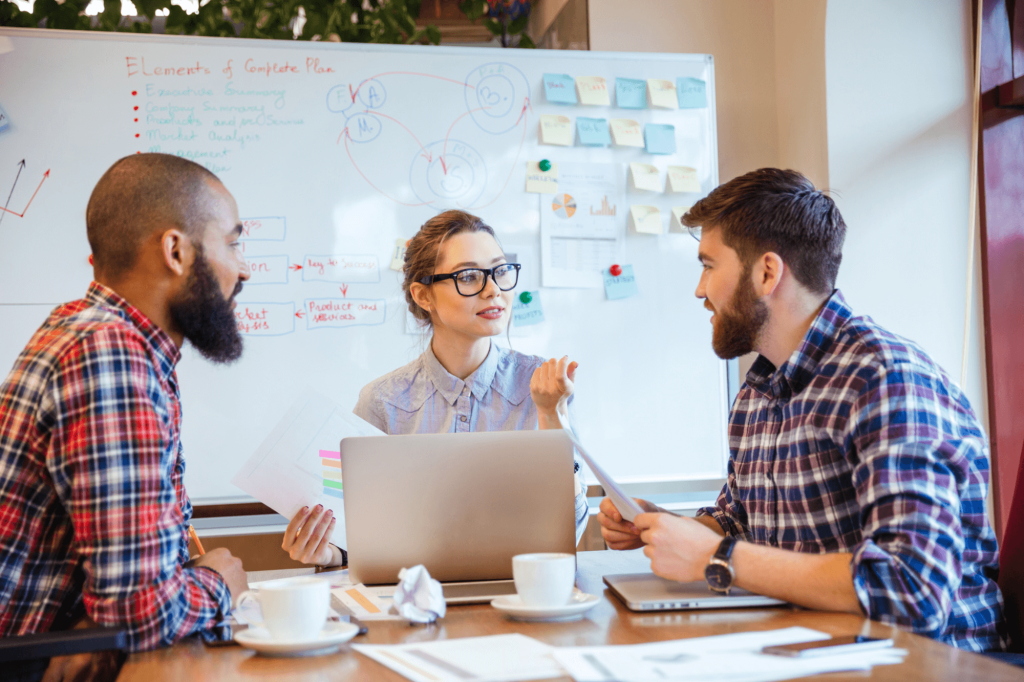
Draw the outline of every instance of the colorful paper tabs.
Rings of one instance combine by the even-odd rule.
[[[324,450],[319,450],[319,455],[322,462],[324,493],[339,498],[343,498],[343,489],[341,463],[339,452]]]
[[[682,166],[668,166],[668,184],[667,191],[674,193],[701,193],[701,188],[696,169],[694,168]]]
[[[539,291],[522,292],[528,294],[527,301],[523,300],[524,296],[520,293],[513,298],[513,325],[517,327],[529,326],[539,324],[545,322],[543,310],[541,306],[540,295]]]
[[[644,147],[644,141],[640,125],[637,121],[629,119],[611,119],[610,124],[612,137],[615,145],[619,146],[640,147]]]
[[[635,162],[629,163],[629,170],[630,178],[633,188],[639,190],[655,192],[662,192],[662,187],[660,181],[658,169],[653,165]]]
[[[540,115],[540,144],[566,146],[573,146],[573,134],[572,119],[566,116],[558,115]]]
[[[673,125],[663,124],[652,124],[650,123],[645,125],[644,133],[646,150],[649,154],[669,155],[674,154],[676,150],[675,129]]]
[[[616,106],[620,108],[639,109],[644,109],[647,107],[646,94],[647,89],[646,82],[638,79],[616,78]]]
[[[677,78],[677,85],[678,107],[682,109],[691,108],[707,108],[706,85],[705,81],[694,78]]]
[[[630,210],[629,225],[636,233],[647,234],[662,234],[663,232],[660,210],[656,206],[642,205],[631,205]]]
[[[610,98],[606,80],[602,77],[598,76],[578,76],[575,81],[580,104],[596,106],[610,106]]]
[[[580,117],[576,119],[577,132],[581,145],[587,146],[602,147],[608,146],[611,142],[608,123],[606,119],[590,118]]]
[[[632,265],[621,266],[621,271],[618,276],[612,275],[609,269],[603,270],[603,276],[606,295],[609,300],[618,300],[638,295],[638,290],[634,274]]]
[[[658,79],[647,79],[647,89],[651,106],[656,108],[675,109],[679,107],[675,84],[668,80]]]
[[[576,104],[577,100],[574,80],[571,76],[563,74],[544,74],[543,80],[544,84],[545,96],[548,102],[562,104]]]
[[[551,163],[549,170],[545,171],[541,170],[539,161],[528,161],[527,166],[526,183],[525,192],[530,193],[555,194],[558,190],[558,174],[557,163]]]

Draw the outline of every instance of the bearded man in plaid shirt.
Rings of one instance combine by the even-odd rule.
[[[187,529],[192,510],[182,482],[185,467],[180,440],[181,411],[175,366],[185,339],[213,362],[229,362],[240,357],[242,345],[234,316],[234,300],[248,274],[237,245],[242,228],[234,198],[211,172],[192,162],[169,155],[147,154],[123,157],[104,174],[92,193],[85,216],[95,275],[83,298],[57,307],[24,348],[0,389],[0,637],[99,625],[125,628],[130,652],[164,646],[197,632],[208,638],[230,636],[220,625],[247,584],[240,561],[221,548],[189,561]],[[46,679],[85,677],[99,658],[84,655],[52,659]],[[36,662],[34,671],[42,674],[47,662]]]
[[[706,580],[711,588],[724,591],[734,586],[813,609],[848,612],[905,628],[970,651],[1004,650],[1002,597],[995,581],[998,564],[997,540],[985,514],[989,466],[987,440],[969,403],[959,387],[916,344],[886,331],[867,317],[855,315],[835,286],[846,227],[834,202],[794,170],[762,169],[726,182],[694,205],[683,218],[689,228],[701,227],[699,257],[704,269],[695,294],[712,313],[712,349],[725,360],[758,351],[730,413],[728,478],[715,506],[700,510],[696,519],[681,518],[640,500],[646,512],[627,523],[609,499],[602,500],[599,518],[605,540],[613,550],[644,547],[655,574],[678,581]]]

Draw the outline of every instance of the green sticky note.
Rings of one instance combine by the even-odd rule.
[[[545,321],[538,290],[533,292],[523,292],[530,294],[528,302],[523,302],[522,296],[513,300],[513,325],[518,327],[529,326],[539,324]]]
[[[633,271],[633,265],[623,265],[621,273],[617,276],[613,276],[608,269],[603,271],[603,275],[606,295],[609,300],[617,300],[635,296],[639,294]]]
[[[676,151],[675,130],[673,125],[661,124],[646,124],[644,132],[646,151],[651,154],[660,154],[665,155],[674,154]]]
[[[575,81],[573,77],[565,74],[544,74],[543,78],[545,95],[548,102],[563,104],[577,104]]]
[[[707,108],[706,85],[705,81],[694,78],[677,78],[677,93],[679,109],[694,108]]]
[[[616,106],[620,108],[637,109],[645,109],[647,105],[646,100],[646,83],[644,80],[620,78],[616,78]]]
[[[607,119],[601,119],[577,117],[577,130],[581,145],[587,146],[596,146],[605,147],[611,144],[611,140]]]

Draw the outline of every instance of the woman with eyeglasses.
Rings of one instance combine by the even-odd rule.
[[[568,422],[568,408],[573,392],[577,364],[565,358],[546,360],[492,344],[492,338],[506,331],[511,320],[513,295],[521,265],[508,262],[492,228],[475,216],[451,209],[427,221],[408,243],[405,257],[403,289],[411,314],[433,330],[428,348],[414,361],[375,380],[362,389],[354,413],[388,434],[442,433],[562,428],[559,415]],[[347,564],[346,552],[328,542],[335,522],[329,509],[303,509],[290,521],[282,546],[294,560],[323,566]],[[578,542],[588,520],[585,493],[578,479],[575,502],[576,534]]]

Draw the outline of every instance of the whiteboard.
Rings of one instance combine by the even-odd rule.
[[[696,241],[684,233],[667,233],[670,208],[690,204],[718,184],[713,61],[709,55],[608,53],[423,46],[385,46],[0,29],[0,91],[8,126],[0,132],[0,201],[8,200],[0,225],[0,361],[6,369],[54,305],[83,296],[92,274],[84,221],[86,202],[98,178],[117,158],[143,150],[185,155],[215,171],[236,198],[246,227],[243,246],[254,276],[239,297],[246,333],[244,359],[231,366],[212,366],[186,347],[178,372],[182,396],[187,488],[197,502],[242,496],[228,481],[307,386],[351,407],[365,383],[414,359],[425,347],[426,339],[408,333],[399,273],[389,268],[397,239],[409,239],[424,221],[446,208],[467,208],[495,228],[506,250],[524,264],[520,288],[540,292],[544,323],[518,329],[499,341],[527,354],[570,356],[580,363],[575,408],[579,436],[610,474],[625,482],[720,479],[727,461],[728,368],[711,352],[708,314],[692,295],[700,275]],[[622,263],[634,266],[639,295],[610,301],[602,288],[540,288],[540,211],[550,210],[552,196],[525,193],[526,162],[545,159],[558,163],[616,164],[624,171],[631,161],[656,165],[663,183],[668,164],[697,168],[701,193],[683,196],[625,189],[624,203],[659,206],[666,234],[652,235],[628,232],[628,206],[618,207],[624,241]],[[568,106],[548,102],[542,86],[545,73],[604,77],[614,91],[615,78],[698,78],[708,83],[706,108],[626,110],[613,106]],[[636,148],[540,145],[537,128],[542,113],[675,125],[676,154],[657,156]],[[441,158],[460,165],[462,175],[437,173]]]

